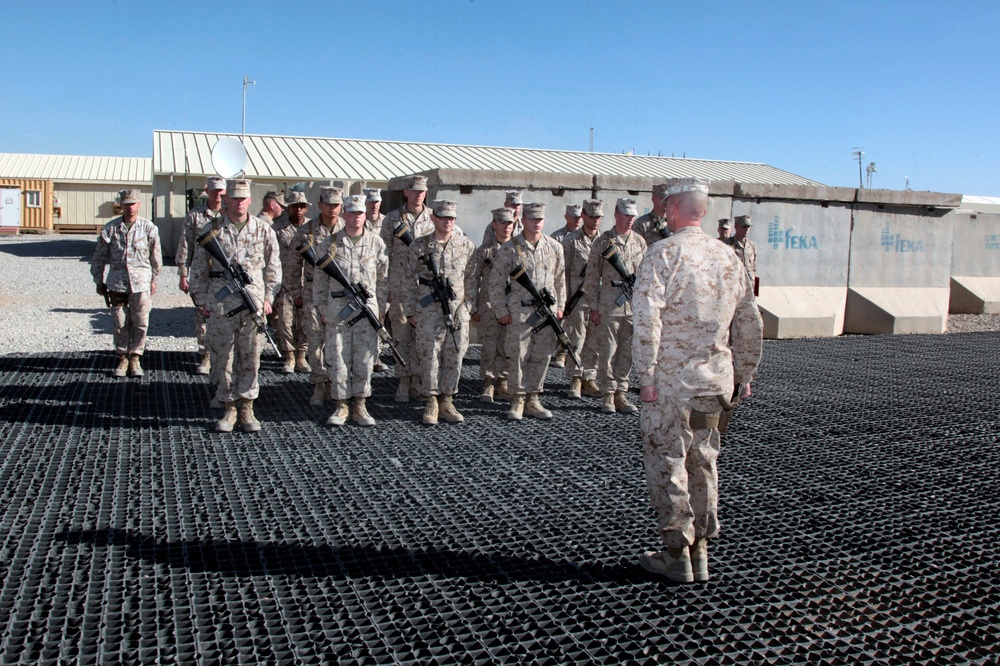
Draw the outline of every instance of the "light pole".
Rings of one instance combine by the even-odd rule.
[[[249,80],[248,76],[244,74],[243,81],[243,96],[242,119],[241,142],[245,144],[245,122],[246,100],[247,85],[255,85],[255,81]]]
[[[853,158],[857,160],[859,165],[859,187],[862,188],[864,187],[862,172],[862,165],[861,161],[864,154],[863,147],[855,147],[852,152]]]

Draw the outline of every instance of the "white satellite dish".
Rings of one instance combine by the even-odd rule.
[[[247,154],[244,146],[240,140],[234,137],[225,137],[218,140],[211,150],[212,163],[217,173],[227,179],[235,178],[244,172],[247,159]]]

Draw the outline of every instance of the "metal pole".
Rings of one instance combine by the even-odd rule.
[[[244,74],[243,81],[243,94],[242,117],[241,142],[245,144],[245,122],[246,100],[247,85],[255,85],[255,81],[249,80],[248,76]]]

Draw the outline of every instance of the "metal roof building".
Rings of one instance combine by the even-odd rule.
[[[699,176],[709,179],[768,184],[817,185],[821,183],[764,164],[697,159],[535,149],[325,138],[248,135],[244,139],[248,158],[245,171],[248,178],[289,181],[318,180],[361,181],[374,184],[388,182],[392,177],[435,169],[450,169],[607,175],[635,177],[674,177]],[[153,175],[189,174],[199,176],[215,175],[210,151],[218,139],[232,135],[224,134],[156,130],[153,139]]]
[[[0,153],[0,183],[6,191],[19,189],[22,202],[19,224],[11,230],[74,232],[91,232],[119,214],[116,201],[120,190],[126,188],[138,188],[142,194],[141,216],[152,218],[152,160],[145,158],[25,154]]]

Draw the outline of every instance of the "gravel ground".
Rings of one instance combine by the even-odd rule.
[[[89,270],[89,261],[95,245],[95,236],[18,235],[0,237],[0,354],[103,350],[112,350],[112,318],[101,297],[97,295]],[[164,268],[154,300],[147,346],[150,350],[171,351],[196,351],[197,347],[193,337],[194,310],[189,297],[178,289],[176,269],[170,264]],[[1000,331],[1000,315],[950,315],[947,332]]]

